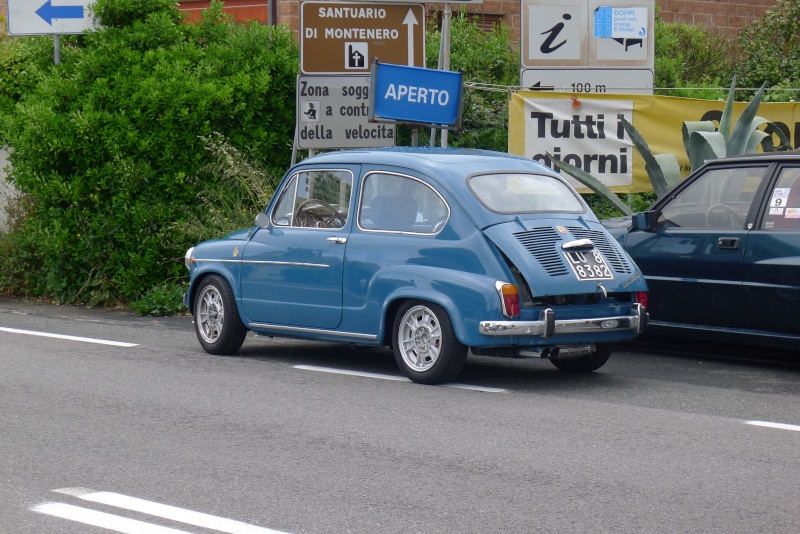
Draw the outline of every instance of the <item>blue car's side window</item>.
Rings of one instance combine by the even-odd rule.
[[[358,223],[362,229],[367,230],[427,234],[434,234],[439,232],[449,217],[449,208],[440,195],[424,182],[411,177],[393,173],[375,172],[367,175],[363,182]]]
[[[351,172],[346,170],[317,170],[300,172],[294,175],[284,188],[273,212],[272,222],[279,226],[334,229],[342,228],[346,224],[349,217],[349,207],[352,191],[353,177]]]

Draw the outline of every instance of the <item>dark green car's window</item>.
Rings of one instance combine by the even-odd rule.
[[[781,170],[778,180],[770,193],[769,204],[761,225],[762,230],[800,230],[800,167],[787,167]]]
[[[721,168],[710,169],[702,175],[698,177],[687,187],[678,192],[662,209],[659,218],[659,225],[664,226],[697,229],[743,229],[752,208],[754,198],[768,169],[768,165],[761,166]]]

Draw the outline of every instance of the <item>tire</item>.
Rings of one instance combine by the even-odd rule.
[[[441,306],[423,301],[413,300],[405,303],[399,309],[394,321],[393,330],[393,348],[396,361],[403,374],[416,383],[427,384],[438,384],[451,381],[463,370],[467,356],[467,347],[461,344],[456,337],[449,315]]]
[[[218,355],[231,355],[237,353],[243,343],[248,330],[242,322],[239,315],[232,289],[226,280],[217,275],[211,275],[204,279],[200,284],[197,290],[194,307],[195,331],[200,344],[207,353]]]
[[[602,367],[609,359],[613,351],[613,344],[598,344],[595,351],[591,354],[584,356],[561,359],[557,358],[549,360],[555,367],[564,372],[571,373],[590,373]]]

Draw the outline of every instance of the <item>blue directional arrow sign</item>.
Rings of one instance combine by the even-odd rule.
[[[386,122],[433,125],[450,129],[460,128],[463,101],[462,76],[460,72],[445,71],[389,64],[373,61],[371,71],[370,106],[370,122]]]
[[[51,0],[47,0],[35,13],[51,27],[54,19],[84,19],[84,7],[81,5],[52,5]]]
[[[13,35],[78,34],[97,27],[90,8],[95,0],[8,0],[8,25],[9,33]]]

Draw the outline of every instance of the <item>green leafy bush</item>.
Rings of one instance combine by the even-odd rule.
[[[103,29],[85,34],[62,51],[62,65],[40,71],[30,85],[11,98],[15,103],[0,121],[3,142],[12,147],[10,180],[25,198],[25,225],[12,231],[15,256],[0,252],[0,266],[5,272],[20,273],[18,280],[3,280],[7,288],[67,302],[110,304],[138,300],[150,288],[184,276],[183,253],[191,243],[186,236],[173,237],[174,228],[199,204],[198,188],[222,188],[220,176],[208,175],[201,186],[192,178],[214,159],[200,138],[218,132],[254,160],[265,161],[266,169],[285,169],[289,164],[294,112],[294,91],[298,60],[293,34],[281,27],[233,24],[222,12],[220,2],[213,2],[199,25],[182,25],[175,3],[167,0],[99,0],[93,5]],[[21,39],[24,56],[39,48],[38,39]]]
[[[654,37],[655,41],[654,68],[655,87],[669,89],[658,91],[662,95],[692,98],[713,99],[725,98],[726,90],[719,88],[731,78],[735,68],[737,56],[734,52],[734,42],[714,29],[678,23],[666,23],[656,16]]]
[[[740,85],[754,89],[765,83],[767,88],[778,86],[782,88],[800,86],[800,0],[777,0],[775,8],[768,10],[762,18],[748,25],[740,34],[738,44],[743,54],[739,71]],[[797,91],[787,91],[783,89],[783,97],[779,97],[780,93],[767,96],[766,100],[776,101],[780,99],[797,99],[800,95]]]

